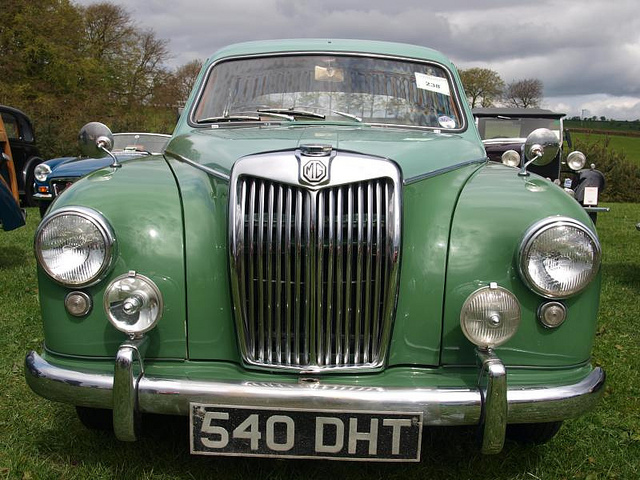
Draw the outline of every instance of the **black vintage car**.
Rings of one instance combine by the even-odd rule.
[[[558,140],[561,147],[553,161],[545,165],[529,165],[527,170],[553,181],[571,195],[587,210],[594,222],[598,211],[608,211],[608,208],[598,207],[598,195],[604,188],[604,175],[592,165],[585,169],[586,157],[581,151],[573,151],[563,158],[564,144],[569,151],[573,147],[569,132],[563,128],[563,118],[566,114],[538,108],[477,108],[472,111],[489,160],[524,169],[524,146],[527,136],[535,130],[544,128],[552,132],[549,141]]]
[[[12,153],[17,176],[17,180],[20,197],[23,205],[30,206],[36,205],[33,200],[34,168],[43,161],[37,148],[35,135],[32,123],[28,116],[20,110],[4,105],[0,105],[0,114],[4,124]]]

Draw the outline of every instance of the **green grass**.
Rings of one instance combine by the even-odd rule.
[[[640,137],[634,137],[615,135],[608,135],[593,133],[583,133],[571,132],[572,141],[603,142],[608,138],[610,147],[616,151],[624,153],[625,158],[629,160],[638,166],[640,166]]]
[[[49,402],[32,394],[23,379],[23,358],[28,349],[40,349],[42,330],[39,317],[32,238],[38,219],[37,210],[30,209],[27,227],[11,232],[0,232],[0,292],[2,300],[0,317],[0,478],[21,479],[173,479],[268,479],[303,478],[307,480],[326,478],[384,479],[516,479],[520,480],[551,479],[640,479],[640,234],[633,226],[640,221],[640,204],[611,204],[611,213],[600,215],[598,227],[604,250],[602,302],[599,327],[593,353],[595,362],[607,369],[608,381],[605,396],[594,411],[576,420],[567,421],[558,435],[548,444],[536,447],[508,443],[498,456],[482,456],[476,449],[473,429],[426,429],[421,464],[386,464],[191,457],[188,452],[187,425],[183,418],[148,422],[142,439],[135,443],[121,443],[108,433],[88,431],[81,426],[71,406]]]

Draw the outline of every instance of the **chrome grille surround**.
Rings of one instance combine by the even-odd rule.
[[[305,373],[351,370],[377,370],[384,366],[389,345],[397,295],[400,251],[401,205],[401,174],[396,164],[386,159],[333,151],[322,159],[330,172],[322,184],[312,185],[302,177],[302,167],[311,157],[298,150],[245,157],[235,163],[230,179],[229,222],[230,261],[232,288],[239,347],[245,364],[257,368],[290,370]]]

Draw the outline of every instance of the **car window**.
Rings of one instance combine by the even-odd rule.
[[[556,119],[536,118],[500,117],[492,118],[487,118],[483,117],[478,119],[478,128],[482,139],[511,138],[525,138],[534,130],[540,128],[546,128],[555,133],[558,138],[560,138],[560,120]]]
[[[113,150],[117,151],[144,152],[159,153],[163,151],[170,138],[169,136],[151,135],[134,133],[132,134],[114,134],[114,145]]]
[[[232,116],[256,114],[260,110],[307,110],[322,114],[326,119],[344,120],[348,115],[357,117],[368,123],[405,125],[450,129],[462,128],[461,110],[457,104],[453,86],[445,69],[438,65],[404,60],[353,56],[305,55],[295,55],[231,60],[219,63],[212,69],[192,118],[195,123]]]
[[[6,112],[2,112],[2,119],[4,123],[7,136],[10,140],[20,139],[20,133],[17,120],[15,116],[11,114]]]

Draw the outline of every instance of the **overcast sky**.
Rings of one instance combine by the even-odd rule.
[[[159,38],[167,39],[173,56],[168,65],[175,67],[197,58],[205,59],[219,48],[231,43],[263,39],[312,37],[376,39],[424,45],[442,51],[460,68],[483,67],[497,71],[506,83],[526,78],[540,78],[544,85],[544,107],[565,112],[570,116],[579,115],[586,109],[590,115],[632,120],[640,118],[640,2],[633,0],[542,0],[534,2],[513,0],[175,0],[109,0],[125,7],[141,28],[153,28]],[[98,0],[76,0],[77,4],[88,5]]]

